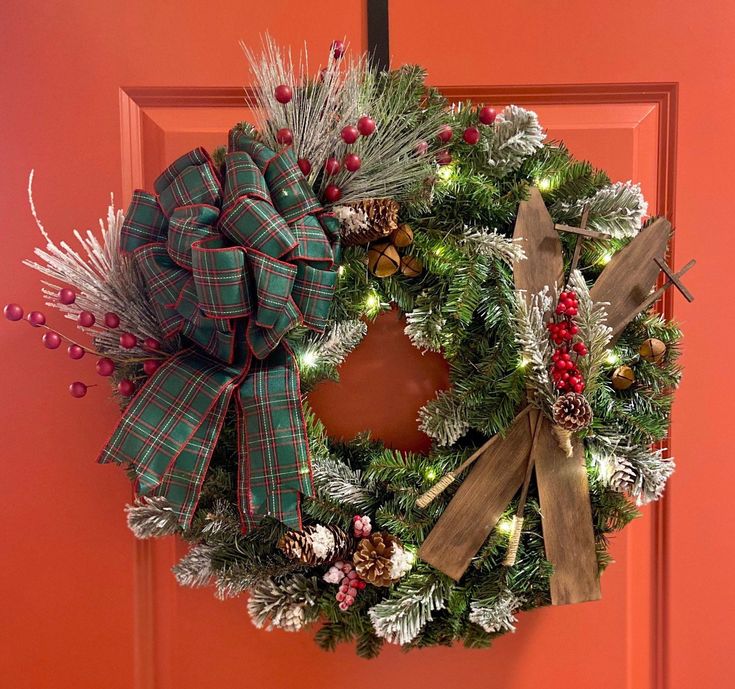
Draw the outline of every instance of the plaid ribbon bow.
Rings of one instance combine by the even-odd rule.
[[[207,469],[229,407],[236,413],[239,458],[238,495],[243,531],[252,528],[267,514],[300,529],[300,494],[312,495],[312,479],[297,364],[283,336],[298,323],[321,333],[326,325],[337,275],[338,221],[322,209],[298,167],[290,147],[277,153],[238,130],[231,130],[223,171],[218,171],[206,151],[200,147],[176,160],[155,182],[156,196],[136,190],[122,229],[121,250],[133,253],[166,338],[179,333],[192,344],[164,363],[130,403],[98,461],[129,464],[135,473],[137,494],[165,496],[177,512],[181,525],[190,526]]]

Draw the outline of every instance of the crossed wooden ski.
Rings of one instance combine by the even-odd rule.
[[[556,605],[595,600],[600,597],[599,576],[583,444],[574,436],[572,457],[568,457],[553,437],[551,421],[543,417],[535,443],[532,438],[540,412],[521,410],[502,438],[495,437],[475,462],[470,472],[422,545],[419,554],[422,559],[458,581],[523,483],[529,464],[534,464],[539,492],[546,557],[554,567],[550,583],[552,603]],[[610,261],[590,290],[595,302],[607,302],[608,322],[615,340],[634,317],[650,306],[671,283],[685,291],[678,279],[694,262],[675,275],[666,266],[667,284],[651,293],[664,262],[672,225],[661,217],[644,229]],[[514,263],[513,270],[516,289],[525,291],[527,299],[548,285],[561,287],[564,279],[563,254],[558,232],[575,229],[554,225],[538,189],[532,188],[528,199],[520,204],[513,237],[521,240],[527,259]]]

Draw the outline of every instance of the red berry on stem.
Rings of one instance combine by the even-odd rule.
[[[157,359],[150,359],[145,361],[143,365],[144,371],[148,376],[152,375],[160,366],[162,362]]]
[[[45,325],[46,321],[45,315],[41,312],[37,311],[32,311],[27,315],[27,319],[31,326],[35,327],[39,327]]]
[[[71,344],[67,350],[69,357],[74,360],[78,360],[82,358],[85,354],[85,350],[79,345],[75,344]]]
[[[442,150],[437,153],[435,158],[436,162],[440,165],[446,165],[452,162],[452,156],[450,152],[446,150]]]
[[[275,88],[274,94],[277,101],[282,104],[286,104],[291,101],[292,97],[292,90],[288,85],[282,84]]]
[[[437,134],[437,139],[443,143],[450,141],[452,137],[453,131],[450,125],[446,124],[441,127],[441,128]]]
[[[357,123],[357,127],[361,135],[365,136],[369,136],[375,131],[376,127],[376,123],[370,116],[364,115],[359,118]]]
[[[335,59],[339,59],[344,56],[345,48],[345,43],[341,40],[334,40],[331,45],[331,50],[333,55]]]
[[[277,131],[276,136],[277,142],[284,145],[288,145],[292,144],[293,140],[293,136],[291,130],[287,128],[282,128]]]
[[[297,162],[300,169],[305,176],[309,174],[312,168],[311,164],[308,160],[304,158],[300,158]]]
[[[57,332],[49,330],[42,336],[42,340],[45,347],[49,349],[57,349],[60,345],[62,341],[60,336]]]
[[[61,304],[68,305],[73,304],[76,298],[76,295],[74,291],[68,288],[62,288],[59,292],[58,296],[58,300]]]
[[[96,320],[94,314],[88,311],[81,311],[78,316],[78,324],[83,327],[91,327],[95,324]]]
[[[472,126],[466,128],[463,133],[463,139],[467,144],[474,145],[478,143],[480,138],[480,132],[476,127]]]
[[[340,199],[342,195],[341,190],[336,185],[330,184],[325,188],[324,195],[326,200],[330,203],[334,203]]]
[[[119,340],[121,347],[128,349],[134,348],[137,344],[137,340],[136,336],[130,333],[125,332],[121,334]]]
[[[429,146],[427,142],[421,139],[416,145],[415,150],[416,154],[420,156],[426,154],[428,150]]]
[[[72,396],[76,398],[81,398],[85,396],[87,392],[87,387],[83,382],[77,381],[72,383],[69,387],[69,391]]]
[[[343,127],[341,131],[341,137],[346,144],[352,144],[356,142],[360,134],[358,128],[352,125],[348,125]]]
[[[156,351],[156,350],[160,349],[160,345],[159,341],[152,337],[148,337],[144,339],[143,345],[145,349],[150,350]]]
[[[491,125],[495,120],[497,115],[495,110],[489,106],[485,106],[480,109],[478,114],[478,118],[481,123],[485,125]]]
[[[102,357],[97,361],[96,366],[97,373],[101,376],[107,377],[113,374],[115,370],[115,365],[111,358],[106,357]]]
[[[127,397],[131,396],[135,391],[135,384],[131,381],[127,379],[122,379],[118,384],[118,391],[122,396]]]
[[[120,318],[116,313],[112,312],[108,312],[104,314],[104,323],[107,328],[113,329],[117,328],[120,324]]]
[[[3,311],[5,318],[11,321],[20,321],[23,317],[23,308],[19,305],[14,303],[10,303],[5,306]]]
[[[345,168],[350,172],[355,172],[360,168],[361,164],[361,160],[359,156],[355,154],[351,153],[345,156],[343,162]]]
[[[337,158],[331,157],[326,160],[324,167],[326,174],[331,176],[336,174],[340,169],[340,164]]]

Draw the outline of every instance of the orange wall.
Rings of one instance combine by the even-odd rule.
[[[732,78],[735,6],[725,1],[704,3],[670,0],[470,2],[466,0],[411,2],[391,2],[392,53],[395,61],[426,64],[435,84],[673,81],[680,82],[676,253],[680,262],[695,256],[700,263],[686,278],[697,299],[692,308],[675,301],[686,332],[684,363],[688,372],[676,404],[673,442],[680,469],[670,488],[669,541],[669,686],[675,689],[724,687],[732,639],[732,571],[735,559],[728,542],[735,529],[727,480],[733,454],[727,433],[735,408],[725,391],[733,388],[731,278],[735,256],[729,207],[735,144],[732,129],[735,101]],[[35,274],[18,266],[38,242],[24,200],[28,169],[37,168],[35,201],[49,229],[67,237],[70,226],[94,226],[111,190],[120,196],[119,85],[205,85],[245,83],[246,71],[236,41],[253,41],[266,28],[280,41],[297,45],[303,37],[318,48],[346,33],[359,46],[363,41],[363,3],[353,0],[311,2],[210,0],[206,3],[163,0],[75,0],[67,3],[27,0],[0,7],[2,100],[0,133],[5,160],[0,170],[0,216],[3,224],[2,301],[18,301],[28,308],[41,306]],[[13,687],[132,687],[130,608],[132,604],[131,553],[120,510],[130,493],[123,474],[96,466],[92,460],[116,414],[113,403],[74,403],[64,390],[81,366],[30,344],[27,329],[0,326],[3,396],[0,498],[2,621],[0,668],[14,667]],[[426,654],[403,664],[400,655],[391,655],[391,682],[418,687],[401,673],[421,672],[423,689],[451,685],[450,663],[463,663],[462,651]],[[366,687],[380,669],[342,655],[344,676],[335,675],[334,682]],[[543,649],[536,647],[528,662],[544,663]],[[319,664],[321,655],[304,651],[300,657]],[[248,660],[238,658],[247,677]]]

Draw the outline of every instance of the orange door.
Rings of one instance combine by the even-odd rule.
[[[603,576],[603,602],[524,613],[517,633],[499,639],[491,650],[433,649],[404,655],[392,648],[371,664],[356,658],[348,647],[325,655],[304,635],[259,632],[249,623],[242,600],[217,602],[208,591],[178,590],[168,569],[184,549],[173,540],[136,543],[124,526],[122,507],[131,495],[123,473],[93,462],[118,412],[102,391],[76,402],[65,393],[68,381],[92,372],[90,362],[72,362],[30,343],[28,329],[0,326],[3,373],[1,508],[3,604],[0,685],[16,688],[207,689],[221,686],[270,688],[391,685],[429,689],[448,687],[650,689],[724,686],[732,600],[727,573],[735,563],[726,542],[733,525],[724,472],[730,455],[723,431],[733,411],[726,392],[735,382],[729,360],[726,277],[733,258],[727,203],[734,144],[729,124],[735,101],[724,78],[735,52],[730,46],[735,10],[693,6],[681,0],[610,3],[565,3],[397,2],[391,3],[391,51],[394,63],[419,62],[451,96],[502,105],[512,101],[536,109],[551,134],[617,178],[640,180],[653,210],[677,217],[676,256],[700,261],[687,283],[698,298],[691,308],[674,300],[673,309],[685,324],[685,383],[678,396],[672,436],[679,469],[665,503],[650,510],[615,543],[616,564]],[[111,192],[126,202],[133,186],[148,185],[170,159],[196,145],[217,146],[231,123],[248,117],[238,90],[247,78],[236,40],[256,41],[263,30],[295,48],[306,38],[314,57],[345,33],[357,48],[364,46],[364,7],[358,0],[248,4],[219,0],[209,4],[75,1],[64,6],[31,0],[3,13],[3,139],[8,158],[2,169],[3,299],[41,308],[36,276],[18,264],[41,241],[24,201],[27,172],[36,167],[35,202],[47,229],[57,238],[70,238],[72,227],[94,226]],[[446,379],[441,361],[423,359],[402,348],[398,324],[388,315],[347,365],[342,386],[320,389],[313,402],[334,431],[346,434],[369,426],[395,442],[421,444],[412,421],[419,403]],[[388,344],[397,351],[391,361],[376,366]],[[384,414],[389,399],[395,412]]]

